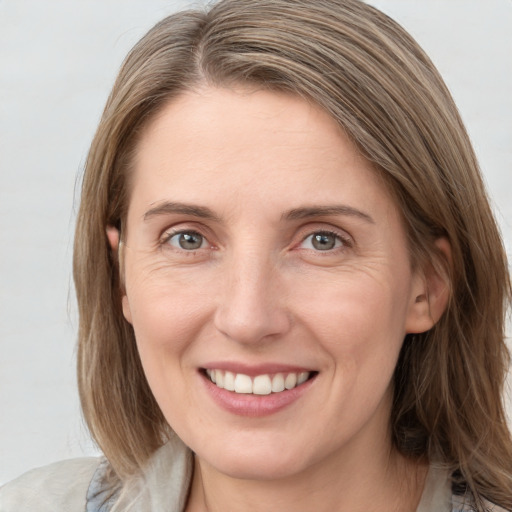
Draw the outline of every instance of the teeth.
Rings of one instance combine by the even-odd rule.
[[[297,384],[297,374],[293,373],[291,373],[287,375],[285,379],[285,388],[289,390],[294,388]]]
[[[215,370],[210,370],[209,368],[206,372],[208,376],[209,376],[213,383],[217,382],[216,381],[215,376]]]
[[[253,383],[253,394],[263,395],[267,395],[271,393],[272,389],[271,380],[269,375],[260,375],[255,377]]]
[[[279,373],[274,376],[272,380],[272,392],[279,392],[284,391],[285,387],[285,382],[283,374]]]
[[[234,385],[235,389],[234,389],[236,393],[245,393],[249,394],[253,392],[253,387],[251,378],[249,376],[242,374],[237,374],[235,378]],[[218,384],[217,382],[217,386],[220,387]]]
[[[259,375],[253,378],[243,374],[235,374],[231,372],[217,369],[207,369],[206,373],[210,379],[217,387],[243,394],[268,395],[272,393],[278,393],[286,390],[290,390],[306,382],[310,376],[310,372],[286,373],[288,374],[278,373],[272,376],[268,374]]]
[[[231,391],[235,391],[235,375],[231,372],[226,372],[224,376],[224,389]]]
[[[298,376],[297,381],[297,385],[299,385],[303,383],[307,380],[309,376],[309,372],[301,372]]]

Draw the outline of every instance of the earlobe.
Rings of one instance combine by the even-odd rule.
[[[434,243],[439,252],[440,257],[438,257],[439,264],[428,263],[424,269],[418,273],[413,284],[413,291],[406,326],[406,333],[420,333],[425,332],[432,328],[439,320],[447,308],[451,293],[451,288],[449,274],[448,270],[451,265],[451,248],[447,238],[440,238]]]
[[[123,315],[127,321],[131,324],[132,322],[132,318],[131,311],[128,299],[125,293],[122,298],[122,305]]]
[[[113,226],[109,225],[108,225],[106,229],[106,233],[109,244],[112,250],[112,251],[117,252],[119,247],[119,241],[120,237],[119,230]]]

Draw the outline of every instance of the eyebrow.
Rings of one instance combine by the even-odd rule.
[[[286,220],[300,220],[306,218],[310,218],[326,216],[337,215],[356,217],[369,223],[375,224],[374,220],[370,215],[355,208],[345,205],[332,205],[328,206],[319,206],[303,207],[291,210],[282,216]]]
[[[331,205],[329,206],[319,206],[303,207],[290,210],[282,215],[282,220],[299,220],[309,218],[336,215],[350,216],[359,218],[374,225],[375,221],[371,216],[355,208],[345,205]],[[188,215],[219,222],[220,219],[213,211],[206,207],[186,203],[165,201],[153,207],[144,213],[143,220],[147,221],[154,217],[169,214],[181,214]]]
[[[218,216],[213,213],[213,211],[206,207],[183,203],[177,202],[171,202],[165,201],[153,207],[144,213],[143,220],[147,221],[152,218],[157,216],[169,214],[183,214],[197,217],[209,220],[218,221],[220,220]]]

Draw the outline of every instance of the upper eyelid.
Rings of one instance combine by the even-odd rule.
[[[303,240],[315,234],[327,234],[336,236],[342,239],[349,239],[353,238],[348,234],[344,232],[342,233],[341,234],[340,230],[328,229],[316,229],[309,231],[303,236]]]
[[[316,222],[311,224],[302,226],[299,230],[301,233],[302,240],[304,240],[308,237],[316,233],[328,233],[337,236],[341,239],[355,243],[354,238],[350,232],[345,229],[339,227],[328,223],[318,223]]]
[[[208,240],[211,235],[210,231],[203,226],[198,226],[193,222],[180,222],[173,226],[169,226],[162,230],[159,239],[167,239],[174,235],[181,233],[191,232],[196,233],[202,236]]]
[[[180,234],[189,234],[191,233],[196,234],[206,239],[207,239],[207,236],[202,233],[198,230],[192,229],[180,229],[174,230],[170,229],[163,232],[162,238],[168,239]]]

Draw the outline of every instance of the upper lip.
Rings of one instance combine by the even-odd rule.
[[[237,374],[244,374],[253,377],[266,374],[287,373],[292,373],[311,372],[315,371],[314,368],[295,365],[276,363],[249,364],[241,362],[222,362],[211,362],[204,365],[201,369],[210,370],[219,370],[228,371]]]

